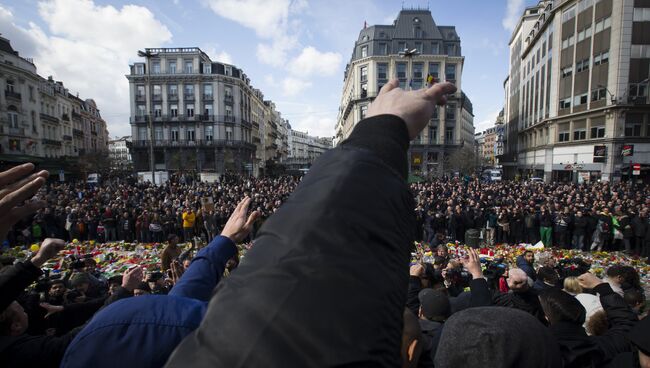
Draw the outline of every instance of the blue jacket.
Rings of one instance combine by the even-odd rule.
[[[171,353],[184,337],[198,327],[206,311],[208,302],[215,287],[223,274],[226,262],[235,255],[237,249],[232,241],[226,237],[218,236],[205,248],[198,252],[188,269],[168,295],[150,295],[125,299],[115,302],[98,313],[94,317],[75,338],[65,352],[61,367],[123,367],[162,367]]]

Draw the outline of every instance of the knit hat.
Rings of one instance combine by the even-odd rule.
[[[449,298],[446,294],[440,291],[429,288],[425,288],[419,292],[418,296],[423,316],[429,320],[442,321],[448,318],[451,312],[451,308]]]
[[[561,367],[562,363],[559,345],[549,330],[530,314],[516,309],[503,307],[483,307],[467,309],[453,314],[445,323],[436,354],[434,363],[436,368],[465,367],[469,368],[480,367],[491,367],[544,368]]]

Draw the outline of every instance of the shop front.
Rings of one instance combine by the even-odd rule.
[[[591,183],[599,181],[602,176],[602,164],[598,163],[594,163],[590,164],[554,164],[553,167],[552,176],[551,180],[555,182],[569,182],[582,184],[585,183]]]

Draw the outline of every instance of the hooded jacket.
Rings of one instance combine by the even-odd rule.
[[[287,201],[262,225],[255,243],[236,271],[220,285],[199,328],[185,339],[170,358],[167,367],[384,367],[401,366],[402,320],[407,293],[409,257],[414,237],[414,200],[406,185],[408,133],[405,123],[396,116],[382,115],[363,120],[356,126],[349,139],[320,157]]]
[[[453,368],[457,367],[472,368],[494,367],[513,368],[551,368],[562,367],[560,356],[559,346],[548,329],[528,313],[513,308],[497,307],[469,308],[454,314],[448,319],[442,332],[434,361],[436,368]]]
[[[184,337],[198,327],[205,312],[212,292],[224,271],[226,262],[235,254],[237,249],[231,240],[223,236],[218,236],[206,247],[199,252],[188,269],[168,295],[149,295],[129,298],[117,301],[99,312],[79,333],[65,352],[61,367],[118,367],[122,368],[131,367],[143,368],[148,367],[161,367],[174,349]]]

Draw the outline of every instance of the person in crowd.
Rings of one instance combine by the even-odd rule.
[[[200,250],[189,267],[167,295],[147,294],[146,287],[137,284],[138,297],[119,300],[102,309],[77,335],[66,351],[61,363],[61,367],[86,367],[90,366],[159,367],[164,365],[173,350],[181,340],[199,325],[207,308],[207,304],[225,269],[226,262],[237,252],[236,244],[248,236],[253,222],[260,215],[256,212],[248,213],[251,198],[245,198],[240,203],[226,224],[221,235],[217,237],[206,247]]]
[[[161,263],[163,272],[167,272],[170,268],[171,263],[181,255],[182,251],[180,247],[178,247],[179,237],[175,234],[170,234],[167,239],[168,243],[163,250],[161,256]]]
[[[195,212],[188,206],[182,213],[183,229],[183,238],[185,242],[191,241],[194,234],[194,230],[196,218]]]
[[[545,247],[552,247],[552,233],[553,219],[547,208],[543,206],[539,215],[540,233],[540,237],[542,242]]]
[[[625,302],[621,296],[615,293],[607,283],[590,273],[586,273],[577,278],[584,289],[592,290],[598,294],[607,318],[609,327],[605,333],[600,336],[588,336],[583,327],[586,319],[586,310],[577,299],[559,289],[553,288],[545,290],[540,296],[540,301],[551,330],[561,347],[563,367],[584,367],[601,366],[613,360],[616,356],[629,350],[627,335],[638,320],[636,315]]]
[[[520,269],[524,271],[528,277],[532,280],[536,280],[536,273],[534,267],[534,258],[535,256],[533,251],[528,250],[516,258],[516,266]]]
[[[494,305],[514,308],[522,310],[529,313],[540,320],[541,322],[545,322],[540,303],[537,294],[532,288],[529,283],[529,278],[523,270],[515,268],[509,270],[507,282],[509,291],[506,293],[498,293],[494,295],[493,301]]]
[[[540,267],[537,271],[537,277],[533,285],[533,290],[538,294],[550,288],[558,288],[559,278],[558,274],[554,268],[543,266],[545,267]]]
[[[579,210],[576,213],[575,217],[572,222],[573,225],[572,242],[573,249],[579,250],[583,250],[585,241],[586,230],[587,226],[587,219],[583,216],[583,212]]]

